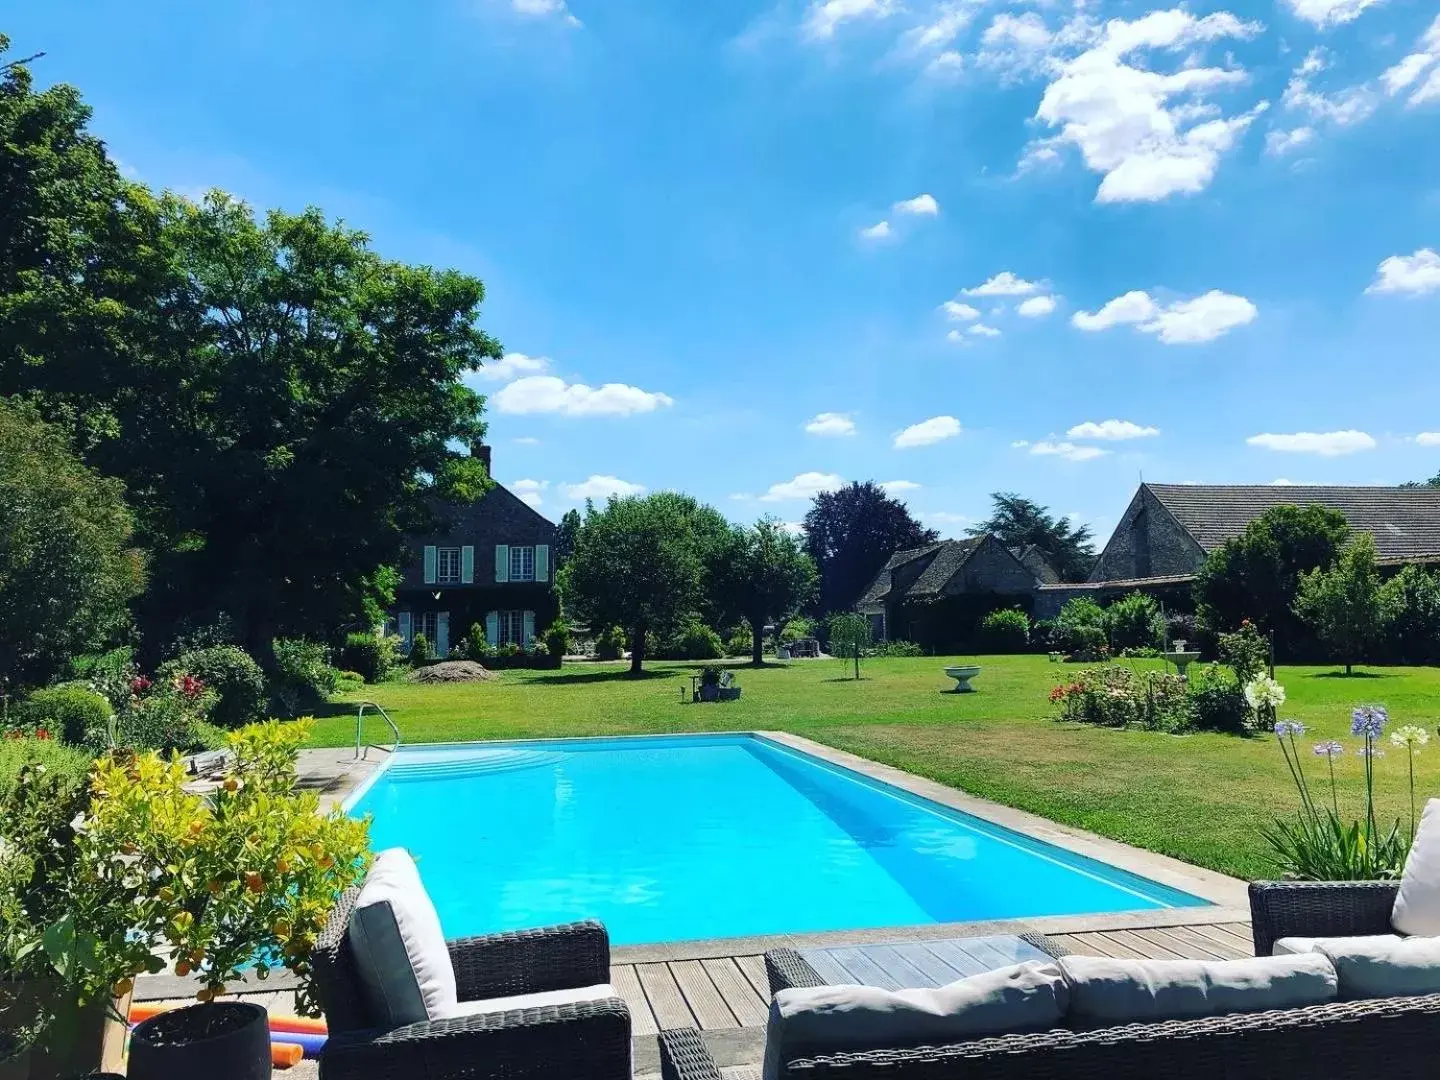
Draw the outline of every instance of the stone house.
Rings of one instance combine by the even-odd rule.
[[[993,535],[958,540],[950,540],[894,553],[857,601],[856,610],[870,620],[872,637],[877,641],[906,640],[941,651],[966,644],[982,616],[995,608],[1017,606],[1028,610],[1041,577]]]
[[[1072,595],[1090,595],[1103,603],[1136,588],[1187,607],[1194,577],[1210,553],[1243,533],[1248,524],[1269,509],[1281,505],[1322,505],[1342,512],[1353,529],[1373,534],[1380,566],[1440,562],[1440,489],[1366,486],[1179,485],[1141,483],[1085,584],[1045,584],[1036,591],[1036,618],[1052,618]]]
[[[406,538],[415,558],[404,568],[388,630],[401,636],[407,652],[416,634],[422,633],[442,657],[477,624],[483,625],[489,643],[528,645],[552,623],[560,610],[554,583],[555,525],[498,482],[475,504],[442,506],[436,511],[444,523],[439,531]],[[477,452],[489,470],[491,449],[483,446]]]

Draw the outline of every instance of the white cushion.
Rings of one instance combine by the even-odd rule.
[[[1348,1000],[1421,995],[1440,993],[1440,938],[1418,937],[1373,936],[1324,939],[1317,944],[1318,950],[1332,961],[1337,971],[1341,997]]]
[[[405,849],[395,848],[380,852],[371,868],[349,919],[349,939],[361,984],[375,1023],[387,1030],[410,1023],[441,1018],[457,1005],[455,976],[438,914],[421,881],[414,860]]]
[[[1330,960],[1318,952],[1294,955],[1220,961],[1178,960],[1126,960],[1072,955],[1058,961],[1070,988],[1070,1016],[1084,1020],[1124,1023],[1294,1008],[1334,1001],[1338,994],[1338,978]]]
[[[617,996],[611,984],[597,984],[580,988],[564,989],[458,1003],[446,1013],[447,1018],[499,1012],[511,1010],[543,1007],[603,1000]]]
[[[1405,864],[1392,913],[1391,925],[1400,934],[1416,936],[1440,936],[1440,799],[1431,799],[1426,804]]]
[[[1315,952],[1315,946],[1321,939],[1309,937],[1287,937],[1276,940],[1272,947],[1272,955],[1289,955]]]
[[[1290,937],[1279,939],[1274,944],[1273,949],[1274,955],[1308,953],[1325,951],[1323,947],[1333,943],[1340,944],[1342,948],[1348,943],[1397,942],[1406,940],[1398,934],[1328,938],[1306,937]]]
[[[955,1042],[984,1035],[1054,1026],[1064,1017],[1067,987],[1056,964],[1032,961],[973,976],[939,988],[890,991],[873,987],[849,985],[786,989],[776,994],[771,1007],[766,1037],[765,1080],[774,1080],[781,1075],[783,1063],[800,1052],[821,1053],[832,1050]]]

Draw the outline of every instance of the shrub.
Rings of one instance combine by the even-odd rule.
[[[571,638],[569,625],[558,617],[545,631],[542,637],[550,656],[562,657],[571,651]]]
[[[728,636],[725,643],[725,654],[732,657],[748,657],[752,655],[753,649],[753,633],[748,625],[742,624],[733,629]]]
[[[1193,646],[1200,641],[1201,629],[1195,615],[1186,613],[1168,613],[1166,617],[1166,635],[1169,642],[1184,641],[1189,646]]]
[[[1061,626],[1067,629],[1078,626],[1106,628],[1108,624],[1106,612],[1093,598],[1086,596],[1078,596],[1072,598],[1065,603],[1056,621]]]
[[[1104,630],[1100,627],[1081,625],[1059,628],[1063,636],[1065,650],[1069,655],[1070,660],[1076,662],[1092,663],[1107,658],[1109,653],[1108,639]]]
[[[990,612],[982,620],[980,626],[980,638],[985,651],[997,653],[1018,653],[1026,648],[1030,639],[1030,620],[1023,610],[1016,609],[1003,609]]]
[[[1036,620],[1031,629],[1030,640],[1032,645],[1047,651],[1063,649],[1063,634],[1056,620]]]
[[[150,751],[187,753],[214,748],[218,743],[218,728],[205,721],[215,702],[215,696],[193,677],[178,674],[172,681],[137,679],[134,684],[134,691],[122,707],[116,711],[113,730],[115,747],[139,752]],[[92,731],[88,747],[99,754],[109,749],[109,731]]]
[[[264,675],[259,665],[239,647],[234,645],[218,645],[188,651],[157,669],[156,681],[171,681],[178,675],[191,675],[201,680],[217,697],[208,719],[221,728],[238,728],[261,718],[266,700],[266,689]]]
[[[667,644],[664,651],[672,658],[686,660],[707,660],[719,658],[724,655],[724,645],[716,632],[698,620],[691,620],[685,624]]]
[[[1230,667],[1240,685],[1244,686],[1268,668],[1270,652],[1269,641],[1249,620],[1243,620],[1238,631],[1218,634],[1218,649],[1221,660]]]
[[[1111,647],[1116,650],[1131,649],[1156,649],[1163,641],[1165,625],[1164,617],[1156,600],[1147,594],[1135,590],[1113,603],[1105,611],[1106,621],[1109,631]]]
[[[14,732],[0,739],[0,806],[4,806],[7,799],[12,796],[22,769],[27,765],[39,764],[44,766],[46,774],[60,781],[78,787],[83,784],[93,762],[93,755],[80,747],[68,745],[53,737],[41,738]],[[9,820],[0,814],[0,822]]]
[[[353,693],[363,688],[365,684],[365,679],[359,672],[340,670],[337,673],[337,691],[343,693]]]
[[[70,745],[83,745],[92,731],[104,732],[113,713],[110,704],[103,696],[82,686],[69,684],[36,691],[17,707],[12,715],[17,726],[35,731],[44,731]]]
[[[779,639],[782,644],[788,644],[798,640],[807,639],[815,637],[817,632],[817,625],[815,620],[802,616],[797,616],[786,623],[780,632]]]
[[[1178,676],[1159,671],[1138,673],[1122,665],[1083,670],[1073,681],[1056,687],[1051,693],[1051,701],[1061,706],[1061,718],[1069,721],[1112,727],[1140,727],[1150,730],[1177,732],[1185,730],[1191,723],[1185,684]]]
[[[337,678],[335,669],[331,665],[328,651],[323,644],[303,639],[276,638],[273,643],[276,671],[271,690],[286,715],[297,716],[304,709],[323,703],[336,689]]]
[[[551,654],[548,645],[542,640],[536,640],[525,649],[526,655],[538,659],[547,659]]]
[[[924,651],[921,646],[914,642],[897,640],[880,643],[867,651],[867,655],[885,658],[911,658],[925,655]]]
[[[522,649],[516,642],[504,642],[499,645],[496,650],[496,655],[502,658],[509,659],[513,658],[522,654]]]
[[[423,633],[415,633],[413,637],[408,661],[413,669],[431,664],[435,661],[435,653],[427,636]]]
[[[367,683],[380,683],[391,677],[399,665],[398,647],[399,637],[365,632],[357,632],[347,635],[341,654],[340,661],[346,668],[359,673]]]
[[[619,626],[613,626],[603,630],[596,640],[595,651],[596,658],[602,660],[616,660],[622,657],[626,647],[625,633]]]
[[[1405,664],[1434,664],[1440,661],[1440,575],[1410,564],[1381,586],[1381,604],[1385,615],[1384,636],[1387,654]]]
[[[1248,729],[1253,713],[1245,698],[1242,686],[1236,679],[1233,673],[1217,664],[1192,666],[1188,694],[1191,726],[1198,730],[1238,734]]]
[[[464,650],[465,658],[480,664],[495,657],[495,647],[490,644],[485,625],[481,623],[473,623],[470,628],[462,644]]]

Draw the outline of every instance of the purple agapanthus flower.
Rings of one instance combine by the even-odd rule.
[[[1339,742],[1333,740],[1317,744],[1313,747],[1313,751],[1316,756],[1321,756],[1332,758],[1343,754],[1344,746]]]
[[[1302,722],[1291,720],[1279,720],[1274,725],[1274,733],[1280,738],[1302,736],[1308,730]]]
[[[1352,722],[1351,731],[1353,735],[1376,739],[1381,737],[1388,719],[1388,714],[1384,706],[1358,706],[1352,712]]]

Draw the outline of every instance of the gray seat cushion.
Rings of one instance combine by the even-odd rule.
[[[1331,960],[1337,972],[1341,999],[1347,1000],[1422,995],[1440,993],[1440,938],[1375,936],[1323,939],[1316,944],[1317,951]]]
[[[1337,975],[1330,960],[1317,952],[1294,955],[1223,961],[1173,960],[1132,960],[1077,956],[1063,957],[1058,963],[1070,987],[1070,1020],[1086,1023],[1128,1023],[1302,1007],[1334,1001],[1338,995]]]
[[[957,1042],[981,1036],[1018,1030],[1042,1029],[1059,1025],[1065,1013],[1067,993],[1065,982],[1056,964],[1031,961],[974,976],[934,989],[887,990],[864,986],[830,986],[781,990],[775,996],[769,1015],[764,1073],[767,1080],[780,1076],[781,1063],[799,1054],[854,1049]]]

